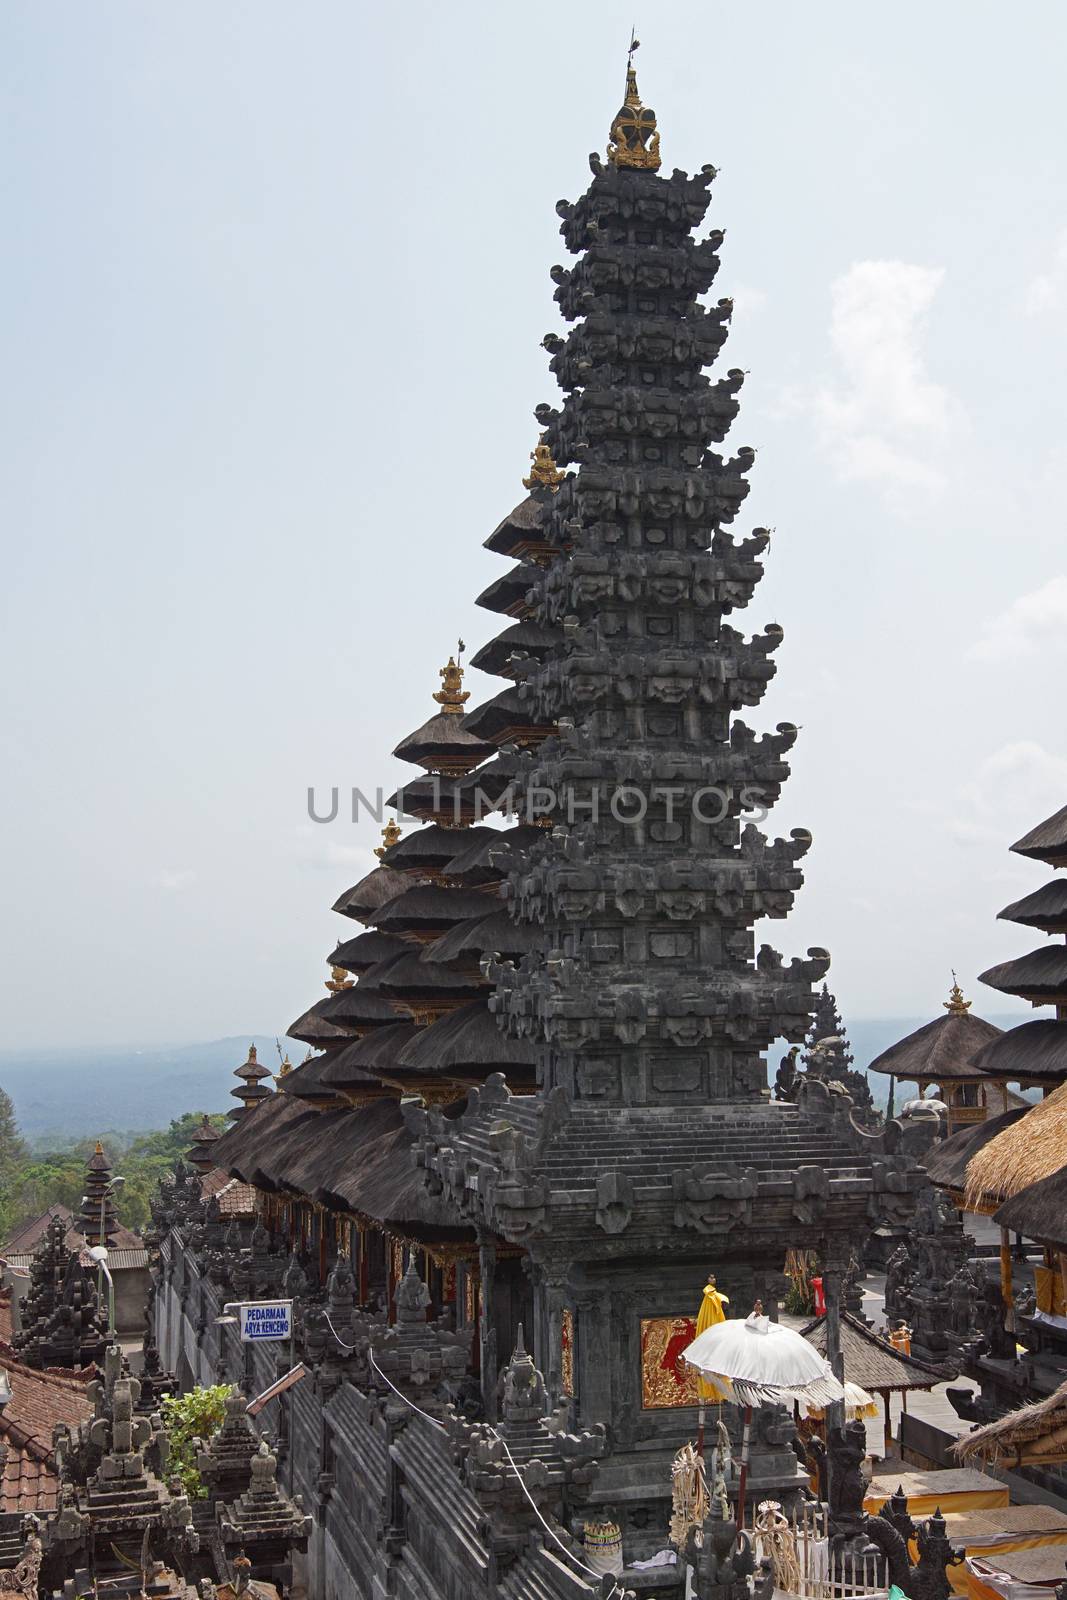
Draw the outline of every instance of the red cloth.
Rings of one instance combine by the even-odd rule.
[[[814,1276],[811,1280],[815,1298],[815,1312],[818,1317],[826,1314],[826,1305],[822,1276]]]

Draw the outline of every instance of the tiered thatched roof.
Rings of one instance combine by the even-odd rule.
[[[1011,1468],[1067,1462],[1067,1382],[1050,1396],[1044,1400],[1021,1408],[968,1434],[953,1445],[952,1450],[961,1460],[969,1462],[979,1461]]]
[[[1067,1084],[1061,1084],[1055,1091],[974,1154],[967,1164],[964,1197],[968,1206],[1011,1199],[1030,1186],[1057,1173],[1067,1162]]]
[[[994,1215],[995,1224],[1067,1252],[1067,1164],[1052,1175],[1022,1190],[998,1208]]]

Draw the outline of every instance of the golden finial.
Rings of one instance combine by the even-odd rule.
[[[382,830],[382,845],[375,848],[374,855],[380,860],[389,849],[401,839],[402,832],[394,818],[389,820]]]
[[[256,1063],[258,1059],[257,1052],[257,1048],[254,1043],[250,1044],[247,1062],[250,1063]]]
[[[956,979],[956,972],[952,970],[953,983],[948,1001],[943,1003],[944,1008],[952,1015],[963,1016],[970,1010],[972,1002],[965,1000],[961,989]]]
[[[465,703],[470,697],[470,692],[462,690],[463,678],[463,669],[460,663],[465,646],[460,639],[457,652],[460,662],[451,654],[445,667],[439,670],[439,675],[442,681],[442,688],[433,694],[432,698],[441,708],[442,713],[460,716],[464,714]]]
[[[534,463],[529,476],[522,479],[523,486],[530,491],[539,488],[547,488],[553,492],[557,492],[566,475],[557,468],[549,446],[545,443],[543,435],[529,458]]]
[[[95,1146],[95,1154],[100,1155],[104,1155],[103,1147],[101,1141],[97,1139]]]
[[[338,966],[331,966],[331,979],[326,982],[325,986],[331,993],[339,993],[354,986],[354,980],[350,977],[345,969]]]
[[[275,1076],[275,1081],[280,1082],[292,1069],[292,1064],[286,1052],[281,1061],[278,1072]]]
[[[625,99],[611,126],[607,151],[608,158],[615,166],[657,171],[661,165],[659,150],[659,135],[654,111],[642,105],[637,85],[633,57],[640,43],[632,33],[627,62]]]

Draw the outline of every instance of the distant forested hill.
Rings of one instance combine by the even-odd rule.
[[[271,1067],[278,1060],[274,1035],[243,1035],[211,1042],[166,1048],[0,1051],[0,1085],[12,1098],[21,1132],[31,1142],[61,1136],[84,1136],[110,1130],[133,1132],[158,1129],[191,1110],[222,1111],[229,1107],[234,1068],[245,1060],[249,1043],[255,1041],[262,1062]],[[862,1069],[885,1048],[925,1022],[928,1018],[863,1019],[846,1023],[858,1067]],[[884,1106],[889,1080],[875,1073],[870,1081],[876,1104]],[[1021,1015],[987,1016],[987,1020],[1008,1028],[1025,1019]],[[768,1053],[772,1082],[775,1067],[787,1046],[779,1041]],[[301,1060],[304,1047],[289,1044],[293,1062]]]
[[[261,1062],[273,1068],[278,1060],[274,1036],[244,1035],[205,1043],[174,1047],[17,1051],[0,1051],[0,1085],[11,1096],[22,1135],[31,1143],[63,1136],[88,1136],[111,1130],[133,1132],[163,1128],[189,1110],[223,1111],[236,1102],[230,1099],[234,1069],[246,1059],[249,1043],[256,1042]],[[302,1059],[305,1047],[289,1044],[294,1063]]]

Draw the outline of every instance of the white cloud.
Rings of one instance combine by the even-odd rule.
[[[1057,311],[1067,306],[1067,228],[1060,231],[1055,244],[1051,266],[1046,273],[1038,274],[1028,286],[1024,301],[1025,310],[1033,315]]]
[[[357,875],[369,873],[379,864],[370,846],[357,843],[343,843],[331,835],[326,826],[303,824],[296,831],[293,849],[300,866],[312,869],[325,869],[340,868],[354,871]]]
[[[195,873],[190,869],[176,869],[162,868],[153,879],[154,886],[169,892],[176,892],[185,887],[195,879]]]
[[[1061,807],[1067,788],[1067,759],[1053,754],[1035,741],[1020,740],[1005,744],[982,761],[973,779],[961,788],[948,828],[961,845],[996,845],[1006,851],[1013,840]]]
[[[967,652],[972,659],[997,662],[1015,658],[1028,657],[1051,648],[1062,648],[1067,635],[1067,575],[1060,574],[1051,578],[1041,587],[1016,599],[1009,607],[986,626],[984,635]]]
[[[929,378],[922,344],[926,319],[944,276],[944,269],[897,261],[866,261],[854,263],[831,287],[830,341],[838,366],[837,376],[800,399],[814,413],[825,448],[832,452],[841,478],[933,489],[944,484],[939,458],[955,423],[957,409],[947,389]]]
[[[731,293],[733,304],[733,317],[746,317],[755,313],[762,309],[767,299],[766,292],[752,285],[741,284],[732,288]]]

